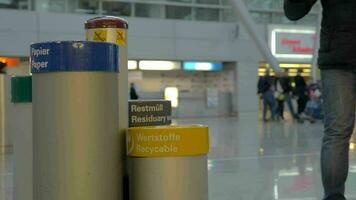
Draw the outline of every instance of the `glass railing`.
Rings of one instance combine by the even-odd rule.
[[[10,9],[25,10],[29,10],[30,8],[30,1],[28,0],[0,0],[0,9]]]
[[[229,0],[100,0],[102,1],[94,0],[0,0],[0,8],[26,10],[32,10],[44,12],[72,13],[87,14],[92,14],[137,17],[151,18],[172,19],[184,20],[205,21],[237,22],[238,18],[233,11]],[[243,0],[246,4],[256,22],[260,24],[288,24],[292,23],[283,16],[283,0]],[[317,18],[318,7],[316,7],[307,19],[297,23],[300,24],[307,24],[314,25]]]

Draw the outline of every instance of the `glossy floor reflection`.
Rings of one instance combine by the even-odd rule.
[[[178,123],[191,123],[208,124],[211,132],[211,152],[209,156],[209,200],[315,200],[322,200],[322,192],[319,161],[320,157],[321,142],[323,126],[319,123],[311,124],[307,122],[300,124],[289,121],[264,123],[258,120],[258,116],[253,113],[242,114],[239,118],[209,119],[192,119],[178,120]],[[347,185],[347,191],[348,199],[356,199],[356,152],[352,149],[350,154],[351,160],[350,173]],[[350,146],[354,148],[355,144]]]
[[[12,159],[12,155],[10,154],[0,154],[0,200],[12,200],[13,198],[13,172]]]
[[[181,119],[175,120],[176,123],[183,124],[204,124],[209,125],[211,137],[211,151],[209,155],[209,200],[321,200],[322,192],[320,177],[319,154],[322,135],[322,123],[311,124],[307,122],[303,124],[293,123],[292,121],[264,123],[258,120],[258,115],[255,113],[247,113],[241,114],[239,118],[213,118],[191,119]],[[0,200],[12,200],[12,154],[0,155]],[[354,149],[356,145],[352,143],[350,156],[351,158],[350,173],[347,185],[347,191],[348,199],[356,199],[356,152]]]

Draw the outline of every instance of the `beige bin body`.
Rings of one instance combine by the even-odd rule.
[[[33,46],[39,50],[31,50],[31,63],[33,75],[32,85],[33,93],[34,177],[34,200],[117,200],[121,198],[120,187],[120,168],[121,164],[118,125],[119,116],[117,100],[118,96],[117,75],[118,60],[117,55],[118,47],[113,44],[86,42],[60,42]],[[46,60],[48,67],[34,69],[34,66],[38,66]],[[53,49],[45,49],[51,44]],[[52,65],[54,70],[49,72]],[[72,60],[65,60],[69,56]],[[78,65],[84,68],[78,69]],[[35,70],[44,70],[39,72]]]
[[[208,128],[204,126],[194,125],[192,126],[166,126],[130,128],[128,132],[127,142],[127,146],[129,158],[130,196],[130,200],[208,200],[208,182],[207,155],[209,148]]]

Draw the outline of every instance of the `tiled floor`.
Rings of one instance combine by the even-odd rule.
[[[258,120],[256,113],[241,114],[239,118],[214,118],[192,119],[180,119],[176,121],[181,124],[204,124],[209,125],[211,136],[211,152],[209,155],[209,200],[273,200],[277,199],[286,200],[306,200],[321,199],[322,191],[320,179],[319,154],[322,134],[322,123],[311,124],[307,122],[303,124],[294,123],[290,121],[284,122],[279,122],[263,123]],[[0,200],[12,200],[12,154],[8,155],[0,155]],[[347,193],[350,199],[356,199],[356,152],[352,149],[350,154],[351,160],[350,173],[347,188]]]

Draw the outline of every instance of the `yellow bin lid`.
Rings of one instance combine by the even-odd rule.
[[[172,125],[170,126],[139,127],[129,128],[128,130],[126,139],[127,145],[127,155],[131,157],[166,157],[189,156],[203,155],[209,153],[209,131],[207,126],[199,125]]]

